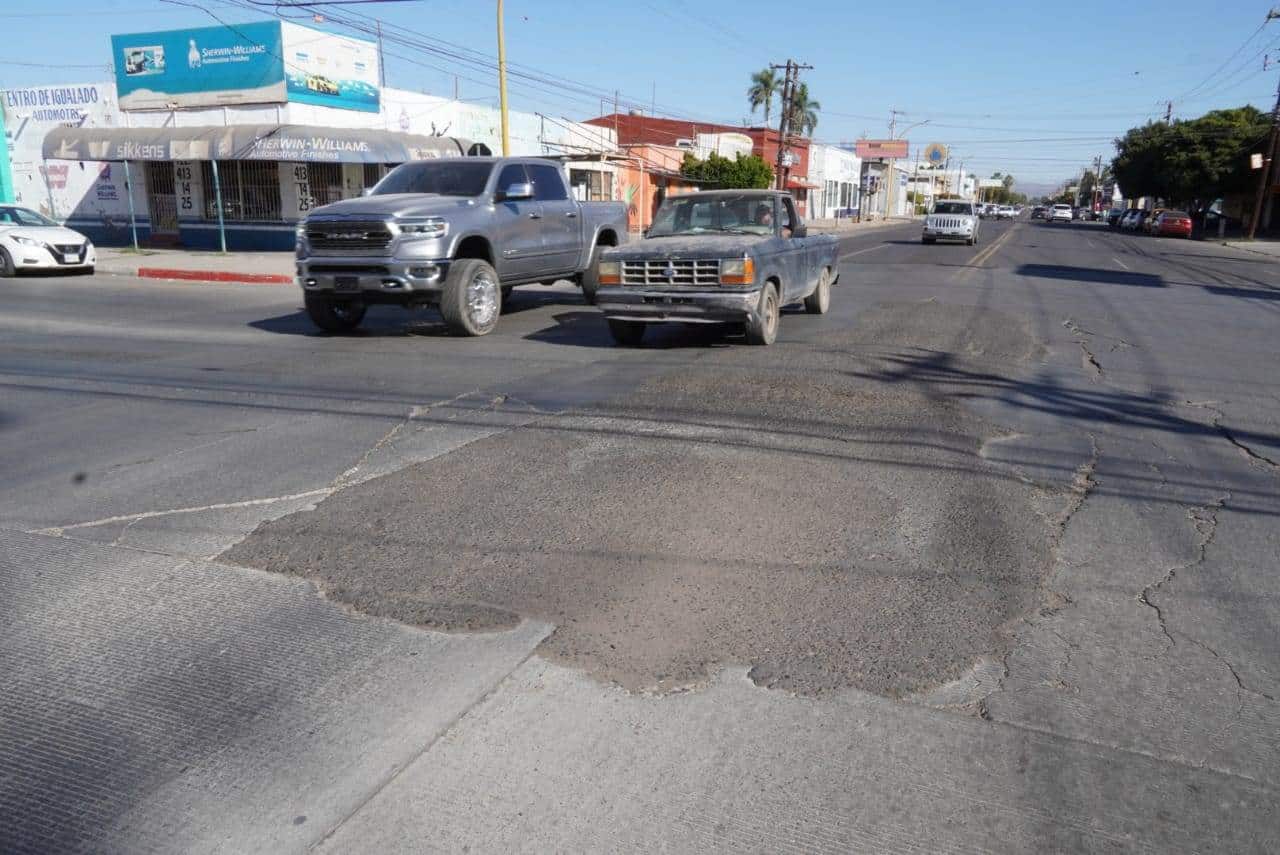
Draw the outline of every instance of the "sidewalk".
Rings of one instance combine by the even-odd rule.
[[[838,219],[816,219],[807,221],[810,232],[820,234],[837,234],[842,235],[889,226],[906,224],[919,219],[914,217],[895,217],[891,218],[880,218],[873,220],[856,221],[846,218]]]
[[[1256,240],[1229,240],[1221,242],[1225,246],[1280,259],[1280,240],[1255,239]]]
[[[175,249],[145,249],[138,253],[128,249],[99,247],[96,271],[100,273],[135,277],[200,282],[244,283],[253,284],[292,284],[294,280],[294,256],[288,252],[230,252],[226,254]]]

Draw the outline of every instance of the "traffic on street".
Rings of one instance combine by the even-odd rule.
[[[351,3],[217,6],[266,20],[226,24],[200,10],[139,1],[169,29],[111,36],[111,83],[8,89],[0,199],[0,853],[861,852],[1280,852],[1280,250],[1272,235],[1274,116],[1241,102],[1170,102],[1168,121],[1126,115],[1103,149],[1041,162],[1018,118],[888,107],[888,134],[839,143],[816,123],[861,122],[871,96],[819,87],[824,51],[750,73],[752,120],[718,125],[616,95],[571,121],[507,106],[530,96],[532,53],[494,59],[494,105],[393,87],[378,70],[426,75],[402,53],[436,45],[417,32],[428,3],[369,9]],[[499,33],[537,32],[555,12],[515,1],[499,11]],[[1214,24],[1213,68],[1262,17]],[[720,21],[662,3],[668,17],[725,40]],[[446,77],[489,55],[455,47]],[[1240,56],[1266,48],[1266,20]],[[989,82],[974,94],[1004,113]],[[1129,70],[1117,86],[1153,86]]]

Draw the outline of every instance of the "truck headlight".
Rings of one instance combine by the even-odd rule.
[[[617,261],[601,261],[598,266],[598,281],[600,285],[621,285],[621,262]]]
[[[429,217],[400,220],[397,224],[401,235],[413,239],[432,239],[446,236],[448,232],[448,223],[441,218]]]
[[[755,272],[753,259],[749,257],[732,259],[723,259],[720,264],[720,284],[725,285],[748,285],[753,283]]]
[[[305,239],[307,233],[307,229],[305,221],[300,221],[296,224],[295,231],[295,239],[300,242]]]

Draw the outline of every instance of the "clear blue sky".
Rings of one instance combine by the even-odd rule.
[[[1031,182],[1055,181],[1071,175],[1096,154],[1109,155],[1111,139],[1135,124],[1163,116],[1167,100],[1174,100],[1174,116],[1194,116],[1210,109],[1247,103],[1269,110],[1280,70],[1280,18],[1259,31],[1271,3],[1254,0],[1147,0],[1096,2],[861,3],[839,0],[781,3],[758,0],[639,0],[635,2],[587,3],[564,0],[506,0],[508,57],[514,68],[542,80],[512,79],[512,107],[576,119],[597,115],[616,88],[627,105],[656,105],[658,114],[737,123],[749,115],[744,93],[752,70],[791,57],[815,66],[804,77],[822,108],[816,137],[827,142],[886,135],[890,108],[905,111],[898,128],[927,119],[929,124],[908,133],[913,144],[940,141],[982,172],[1003,170]],[[0,87],[107,80],[108,34],[216,23],[208,13],[155,0],[5,0],[0,3]],[[495,54],[493,0],[424,0],[328,8],[332,17],[383,19],[387,27],[431,49],[386,42],[388,84],[449,95],[457,74],[463,98],[496,103],[496,75],[483,65]],[[189,0],[231,23],[271,18],[271,4],[252,12],[253,0]],[[468,64],[444,54],[473,50]]]

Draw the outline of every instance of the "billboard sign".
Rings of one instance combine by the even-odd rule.
[[[284,21],[282,28],[283,59],[288,101],[371,112],[379,111],[379,64],[376,43],[325,33]]]
[[[282,65],[280,27],[278,22],[262,22],[223,27],[209,27],[111,36],[112,50],[120,108],[125,109],[165,109],[259,103],[284,102],[286,92]]]
[[[272,21],[111,36],[120,108],[128,110],[158,110],[211,106],[293,102],[374,112],[379,111],[379,65],[374,43],[329,34],[290,23]]]
[[[858,157],[865,159],[907,159],[909,151],[909,144],[907,140],[857,140],[855,146],[855,151]]]

